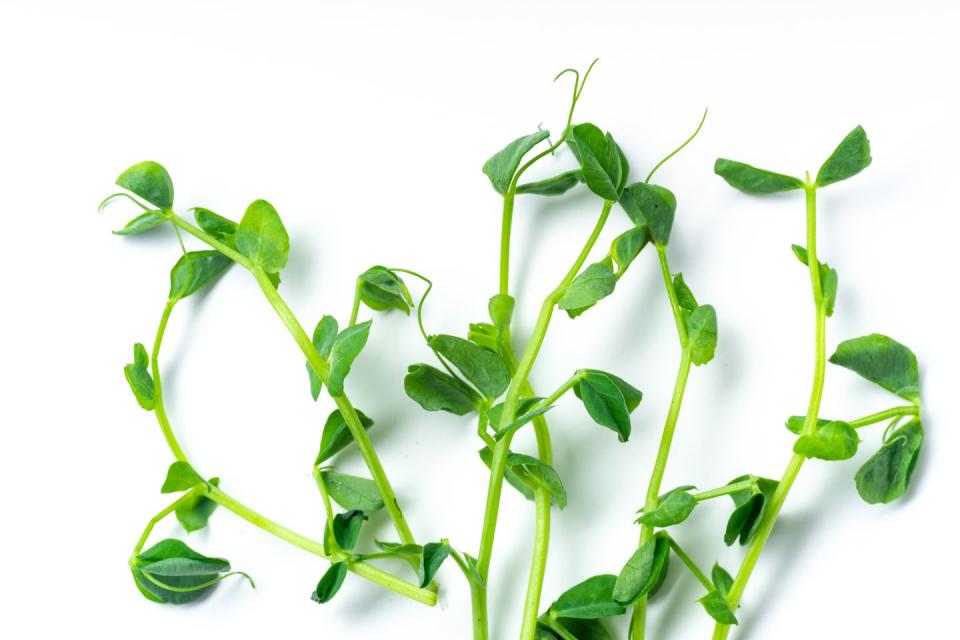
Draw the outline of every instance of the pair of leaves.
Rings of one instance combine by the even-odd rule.
[[[879,334],[872,334],[841,342],[829,361],[834,364],[847,368],[916,405],[920,403],[918,366],[916,358],[912,351],[904,345],[887,336]]]
[[[278,274],[286,264],[289,252],[289,236],[275,208],[265,200],[259,199],[250,204],[246,210],[235,232],[234,238],[237,251],[246,257],[268,274]]]
[[[714,620],[721,624],[730,625],[739,624],[727,601],[727,597],[733,584],[733,579],[727,571],[722,568],[719,564],[715,564],[710,575],[715,588],[699,600],[706,611]]]
[[[793,448],[794,452],[807,457],[831,461],[838,460],[845,460],[851,458],[856,454],[860,441],[858,434],[848,423],[841,421],[826,421],[826,423],[818,426],[813,434],[802,435],[795,443]]]
[[[871,163],[870,145],[862,126],[858,126],[847,135],[821,167],[815,181],[815,186],[824,187],[849,178],[859,173]],[[723,178],[733,187],[747,194],[767,194],[804,188],[804,182],[797,178],[761,169],[740,162],[719,158],[714,165],[715,173]]]
[[[598,424],[617,432],[620,442],[626,442],[629,438],[631,431],[630,413],[638,406],[642,399],[642,392],[615,375],[596,370],[588,369],[583,371],[582,378],[573,388],[575,395],[580,398],[591,418]]]
[[[333,316],[324,315],[315,327],[312,338],[312,344],[322,359],[328,360],[332,351],[333,345],[338,335],[338,322]],[[322,387],[322,381],[320,375],[307,360],[306,366],[310,382],[311,394],[314,400],[318,400]]]
[[[687,333],[687,347],[693,364],[700,366],[709,362],[714,358],[718,335],[716,311],[712,305],[699,305],[692,291],[683,278],[682,273],[677,273],[673,280],[673,287],[684,321]]]
[[[366,345],[372,321],[370,320],[350,326],[337,334],[338,324],[332,316],[324,316],[315,328],[312,340],[314,347],[322,358],[329,359],[328,390],[333,397],[343,396],[344,391],[344,382],[355,360]],[[319,375],[308,361],[306,365],[310,382],[312,396],[316,401],[323,386]]]
[[[629,165],[622,151],[610,133],[605,133],[593,124],[585,123],[572,127],[567,142],[581,166],[583,180],[590,190],[605,200],[617,202],[624,189],[629,176]]]
[[[320,446],[314,465],[318,466],[352,443],[354,439],[349,427],[340,410],[336,408],[328,417],[323,428]],[[355,411],[364,430],[368,430],[374,425],[374,421],[360,411]]]
[[[668,244],[677,205],[676,197],[672,192],[664,187],[643,182],[639,182],[630,185],[624,190],[619,202],[630,219],[637,225],[646,225],[650,237],[655,244],[662,247]]]
[[[207,526],[210,517],[218,504],[200,492],[193,492],[177,505],[175,510],[176,518],[188,533],[201,529]],[[208,481],[203,479],[193,468],[190,464],[184,461],[175,461],[168,469],[166,477],[160,492],[165,494],[186,491],[201,485],[211,485],[215,487],[219,485],[219,478],[213,478]]]
[[[189,296],[208,285],[218,277],[231,265],[232,261],[217,251],[211,250],[186,252],[174,266],[170,274],[170,283],[169,300],[179,300]]]
[[[383,498],[375,482],[369,479],[341,473],[329,468],[320,471],[330,497],[344,508],[350,510],[358,510],[368,514],[374,513],[384,506]]]
[[[663,531],[654,535],[654,537],[640,545],[623,567],[615,583],[613,594],[615,601],[623,606],[628,606],[652,592],[661,583],[664,576],[669,554],[669,538]]]
[[[145,347],[140,343],[135,343],[134,348],[134,362],[126,365],[124,369],[124,375],[138,403],[144,409],[151,412],[155,407],[155,389],[154,382],[148,368],[150,363]]]
[[[601,574],[587,579],[571,588],[559,596],[550,607],[548,614],[551,618],[592,619],[621,615],[626,611],[626,607],[614,598],[614,588],[618,577],[611,574]]]
[[[871,504],[892,502],[904,495],[908,487],[922,447],[924,433],[920,419],[914,419],[885,438],[884,444],[858,471],[855,479],[858,492],[864,501]]]
[[[230,576],[230,564],[226,559],[207,557],[193,550],[180,540],[166,539],[139,554],[131,561],[131,568],[135,582],[144,597],[157,603],[174,604],[182,604],[194,601],[208,594],[224,578]],[[240,574],[247,578],[253,586],[253,581],[244,574]]]
[[[394,271],[382,266],[374,266],[363,273],[359,276],[360,286],[360,298],[362,302],[375,311],[384,311],[395,309],[408,315],[413,305],[413,301],[409,291],[403,281]]]
[[[778,481],[746,475],[734,479],[728,484],[732,484],[754,478],[756,482],[755,488],[736,492],[729,494],[736,507],[728,520],[724,536],[724,541],[728,546],[733,544],[739,537],[740,545],[746,545],[752,540],[758,530],[768,504],[778,485]]]
[[[640,524],[655,527],[668,527],[682,522],[688,518],[697,505],[697,500],[688,492],[696,487],[690,485],[685,485],[671,490],[658,498],[658,503],[655,509],[645,512],[636,522]]]
[[[821,287],[821,294],[823,301],[826,315],[829,317],[833,315],[838,287],[838,272],[822,261],[819,265],[819,276]],[[809,265],[807,249],[798,245],[792,245],[793,252],[800,262],[805,265]]]
[[[574,278],[572,282],[567,286],[558,302],[558,308],[566,310],[571,319],[578,316],[614,291],[617,279],[609,260],[605,260],[590,265]]]

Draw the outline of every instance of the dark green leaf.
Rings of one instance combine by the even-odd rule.
[[[345,551],[352,551],[358,540],[363,523],[367,518],[363,511],[357,510],[353,510],[348,512],[335,515],[332,527],[334,537],[339,547]]]
[[[466,384],[444,372],[425,364],[410,365],[404,380],[404,388],[407,395],[427,411],[443,410],[458,415],[464,415],[478,409],[483,401],[482,397]]]
[[[444,542],[432,542],[424,545],[418,569],[419,585],[421,588],[425,588],[433,581],[434,577],[444,561],[450,555],[450,545]]]
[[[482,393],[489,398],[493,399],[504,393],[510,382],[510,372],[504,360],[495,352],[478,346],[470,341],[452,335],[437,335],[430,338],[428,342],[429,346],[450,362]]]
[[[238,227],[237,223],[222,216],[208,209],[200,207],[195,207],[192,211],[199,227],[211,235],[220,240],[227,240],[234,236]]]
[[[590,578],[576,585],[562,594],[551,606],[552,613],[557,617],[580,619],[593,619],[620,615],[625,612],[626,608],[614,599],[614,585],[617,581],[617,577],[610,574],[601,574]]]
[[[645,224],[639,224],[620,235],[615,238],[611,246],[611,254],[617,265],[617,277],[623,274],[632,262],[648,243],[650,238],[649,231]]]
[[[589,189],[605,200],[617,201],[621,194],[628,170],[622,153],[611,135],[603,132],[593,124],[585,123],[572,127],[567,141],[577,159],[581,165],[583,179]]]
[[[559,618],[553,622],[562,628],[576,640],[612,640],[612,637],[599,620],[593,619],[585,619]],[[545,636],[550,640],[560,637],[551,633],[551,636]]]
[[[572,170],[547,179],[518,185],[515,193],[522,194],[529,194],[549,196],[562,195],[583,181],[583,176],[581,170]]]
[[[363,302],[369,307],[377,311],[385,311],[391,309],[396,309],[408,314],[414,302],[404,282],[394,271],[381,266],[374,266],[359,276],[361,287],[360,295]]]
[[[859,173],[871,163],[870,145],[865,132],[861,126],[857,126],[846,136],[819,170],[816,180],[817,186],[822,187],[847,179]]]
[[[145,410],[152,411],[155,406],[155,395],[154,382],[148,370],[149,358],[144,346],[137,342],[134,346],[134,362],[125,366],[124,371],[125,377],[139,404]]]
[[[336,319],[326,314],[317,324],[313,333],[312,342],[319,355],[325,360],[329,358],[331,352],[338,333],[338,324]],[[315,371],[312,365],[307,361],[306,365],[310,382],[311,394],[315,402],[319,397],[322,387],[322,381],[319,374]]]
[[[176,518],[188,533],[202,529],[207,526],[210,517],[217,507],[217,503],[207,497],[201,493],[195,492],[186,497],[175,509]],[[210,478],[209,485],[219,486],[219,478]]]
[[[699,366],[709,362],[714,358],[717,340],[717,321],[715,309],[710,305],[700,305],[686,317],[686,325],[688,336],[688,346],[690,350],[692,363]]]
[[[795,443],[793,448],[794,452],[809,458],[816,458],[824,460],[847,460],[856,454],[860,439],[855,430],[847,422],[837,421],[831,421],[817,429],[816,433],[809,435],[802,435]]]
[[[721,624],[728,625],[734,625],[739,623],[726,601],[725,596],[715,589],[699,600],[708,614],[716,621]]]
[[[161,493],[165,494],[170,493],[175,493],[187,490],[204,483],[203,479],[193,468],[190,464],[184,461],[176,461],[169,466],[164,483],[161,488]]]
[[[315,590],[311,595],[312,600],[320,604],[327,603],[334,597],[341,587],[347,574],[348,568],[346,562],[338,562],[331,565],[319,581]]]
[[[790,416],[786,422],[787,429],[796,434],[801,436],[805,421],[805,416]],[[817,424],[818,428],[830,422],[828,419],[818,419]]]
[[[804,188],[804,183],[797,178],[760,169],[743,163],[721,158],[717,158],[714,168],[716,174],[720,176],[733,187],[747,194],[767,194]]]
[[[534,500],[534,495],[533,491],[528,484],[517,476],[508,464],[504,476],[508,483],[524,496],[528,500]],[[481,459],[488,468],[492,466],[493,451],[488,447],[485,447],[478,452]]]
[[[834,364],[847,368],[882,387],[915,404],[919,404],[919,381],[917,361],[911,350],[902,344],[886,336],[877,333],[841,342],[829,361]]]
[[[590,264],[585,270],[578,275],[565,290],[558,303],[558,307],[568,311],[572,318],[580,314],[576,312],[590,307],[613,292],[616,284],[616,279],[611,266],[607,261]]]
[[[777,488],[777,481],[764,478],[756,478],[757,488],[757,493],[750,489],[735,492],[730,495],[736,507],[728,521],[724,537],[725,544],[730,545],[739,538],[741,545],[745,545],[751,541],[757,532],[762,518],[770,499]],[[752,478],[748,474],[731,480],[729,485]]]
[[[516,453],[509,453],[507,459],[507,464],[519,480],[531,488],[542,487],[550,494],[553,503],[560,509],[564,509],[567,503],[567,495],[557,472],[549,465],[532,456]]]
[[[621,442],[627,442],[631,431],[630,412],[622,391],[608,375],[602,372],[590,370],[584,373],[583,377],[574,388],[574,392],[582,401],[588,413],[595,422],[618,433]]]
[[[340,473],[331,469],[322,469],[321,473],[331,498],[347,510],[360,510],[367,514],[371,514],[381,509],[384,505],[383,499],[375,482],[369,479]]]
[[[888,436],[885,443],[859,470],[856,475],[857,491],[865,502],[872,504],[892,502],[905,494],[920,453],[924,436],[924,432],[920,420],[914,420]]]
[[[264,200],[257,200],[250,204],[240,222],[235,235],[236,249],[269,274],[281,272],[287,261],[289,250],[289,236],[277,212],[271,204]]]
[[[676,197],[672,192],[663,187],[642,182],[632,184],[625,189],[619,201],[627,214],[634,223],[647,225],[651,237],[657,245],[664,246],[668,244],[677,206]]]
[[[339,409],[335,409],[328,417],[323,429],[319,452],[313,465],[318,466],[346,447],[354,441],[353,435]],[[360,411],[356,410],[357,415],[364,430],[369,430],[375,422]]]
[[[721,595],[725,597],[729,593],[734,581],[731,575],[722,567],[716,562],[712,569],[711,575],[713,583]]]
[[[139,234],[162,225],[167,220],[160,215],[160,210],[154,211],[147,211],[139,215],[132,219],[121,229],[112,232],[115,234],[123,236]]]
[[[128,190],[161,209],[170,210],[173,205],[174,188],[170,177],[165,168],[156,162],[145,161],[136,164],[125,170],[117,179],[116,184],[121,187]]]
[[[191,295],[209,284],[224,272],[233,263],[230,259],[215,250],[189,252],[183,255],[171,270],[169,299],[174,300],[181,299]]]
[[[510,185],[523,157],[539,143],[549,138],[549,131],[542,130],[529,135],[518,138],[489,158],[483,165],[483,173],[487,175],[494,189],[501,194],[505,194],[508,190]]]
[[[344,394],[344,382],[351,369],[352,364],[364,347],[367,341],[372,321],[368,321],[350,326],[339,333],[333,342],[330,358],[330,368],[328,382],[328,389],[331,395],[338,397]]]
[[[197,553],[180,540],[172,539],[165,539],[147,550],[140,553],[130,564],[136,584],[144,596],[155,602],[173,604],[182,604],[194,601],[207,594],[215,588],[221,575],[230,571],[230,565],[227,560],[220,558],[213,558]]]
[[[692,312],[696,310],[699,306],[692,291],[684,281],[682,273],[677,273],[674,277],[673,283],[677,298],[678,304],[682,308]]]
[[[641,524],[656,527],[665,527],[677,524],[687,519],[697,505],[697,500],[682,487],[668,492],[659,498],[657,508],[644,514],[638,521]]]
[[[666,558],[669,554],[669,540],[663,533],[658,533],[651,539],[643,543],[634,553],[624,566],[616,580],[613,595],[614,599],[622,605],[628,606],[649,593],[657,582],[666,562]]]

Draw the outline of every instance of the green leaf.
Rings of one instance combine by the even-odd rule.
[[[697,301],[692,291],[684,281],[682,273],[677,273],[674,277],[673,283],[677,298],[678,303],[680,307],[689,311],[693,312],[700,306]]]
[[[824,300],[825,313],[828,317],[832,316],[834,311],[838,285],[838,275],[835,269],[830,268],[826,263],[819,263],[819,273],[821,284],[821,293]],[[808,253],[805,248],[794,244],[791,247],[795,255],[801,263],[808,266]]]
[[[340,473],[332,469],[322,469],[321,474],[327,487],[330,497],[344,508],[350,510],[360,510],[367,514],[371,514],[381,509],[384,505],[383,499],[375,482],[369,479]]]
[[[512,318],[515,305],[515,301],[513,297],[507,294],[496,294],[489,299],[488,304],[488,312],[494,327],[500,332],[502,332],[509,328]]]
[[[650,238],[649,231],[645,224],[639,224],[620,235],[616,237],[612,243],[610,253],[617,265],[616,277],[620,277],[626,270],[632,262],[648,243]]]
[[[182,492],[204,483],[203,479],[193,468],[190,464],[184,461],[175,461],[168,469],[166,477],[160,491],[164,494]]]
[[[171,178],[165,168],[153,161],[145,161],[136,164],[125,170],[116,180],[117,185],[139,196],[159,208],[165,210],[170,210],[173,205],[174,190]]]
[[[578,169],[562,173],[556,176],[543,180],[517,185],[516,194],[528,194],[548,196],[562,195],[578,184],[584,181],[582,172]]]
[[[728,625],[737,625],[738,621],[726,601],[725,596],[715,589],[699,600],[708,614],[716,621],[721,624]]]
[[[643,393],[616,376],[602,371],[588,369],[583,371],[583,377],[574,387],[574,392],[583,403],[588,413],[595,422],[618,433],[621,442],[626,442],[630,436],[631,426],[629,415],[639,404]]]
[[[360,297],[363,303],[375,311],[382,311],[396,309],[408,315],[413,303],[412,298],[404,282],[394,271],[381,266],[373,266],[358,277],[361,283]]]
[[[714,171],[735,189],[748,194],[767,194],[804,188],[804,183],[797,178],[764,170],[740,162],[719,158],[715,162]]]
[[[450,545],[444,542],[432,542],[424,545],[418,569],[419,585],[421,588],[425,588],[433,581],[434,577],[444,561],[450,555]]]
[[[802,435],[795,443],[793,448],[794,452],[809,458],[816,458],[824,460],[847,460],[856,454],[860,439],[856,432],[848,423],[840,421],[831,421],[820,427],[811,435]]]
[[[289,236],[277,212],[271,204],[264,200],[257,200],[250,204],[240,222],[235,235],[235,241],[237,250],[268,274],[278,273],[286,264],[289,251]]]
[[[730,574],[721,566],[716,562],[712,569],[711,575],[713,583],[721,595],[726,597],[733,585],[734,580]]]
[[[367,520],[367,517],[363,511],[357,510],[353,510],[345,513],[335,514],[332,526],[333,534],[338,546],[345,551],[352,551],[358,541],[363,522]]]
[[[319,581],[314,591],[311,595],[311,599],[319,604],[327,603],[334,597],[341,587],[347,574],[348,568],[346,562],[338,562],[331,565]]]
[[[714,358],[717,340],[717,321],[715,309],[710,305],[700,305],[686,317],[686,325],[688,337],[688,346],[693,364],[700,366],[709,362]]]
[[[601,574],[590,578],[576,585],[565,592],[551,605],[550,610],[555,617],[579,619],[593,619],[621,615],[626,611],[625,607],[614,599],[614,585],[617,581],[617,577],[610,574]]]
[[[610,133],[605,134],[593,124],[585,123],[571,128],[567,141],[577,159],[581,164],[583,179],[589,189],[604,200],[618,201],[629,170],[622,152]]]
[[[915,419],[891,434],[885,440],[884,444],[856,473],[856,484],[858,492],[864,501],[871,504],[889,503],[904,495],[908,487],[922,447],[924,433],[920,420]]]
[[[566,310],[571,317],[575,317],[585,309],[590,307],[613,292],[616,284],[616,279],[611,266],[608,262],[604,261],[590,265],[575,278],[565,290],[558,303],[558,308]]]
[[[483,173],[487,175],[495,191],[504,195],[508,190],[510,185],[523,157],[539,143],[549,138],[549,131],[541,130],[535,133],[517,138],[488,159],[483,166]]]
[[[195,219],[199,227],[211,235],[220,240],[230,240],[232,244],[232,237],[236,234],[238,227],[237,223],[222,216],[208,209],[201,207],[195,207],[193,210]]]
[[[467,340],[452,335],[437,335],[430,338],[427,345],[449,361],[483,394],[489,398],[494,399],[502,394],[510,383],[511,376],[507,365],[498,353],[481,347]]]
[[[429,365],[423,364],[410,365],[404,380],[404,388],[407,395],[427,411],[443,410],[461,416],[478,409],[483,404],[483,398],[475,391],[461,381]]]
[[[659,498],[657,508],[644,514],[637,522],[641,524],[656,527],[667,527],[680,523],[687,519],[697,505],[697,500],[686,490],[693,487],[681,487],[668,492]]]
[[[639,182],[628,186],[624,191],[619,201],[626,213],[635,224],[643,224],[647,225],[651,237],[657,245],[664,246],[668,244],[677,205],[676,197],[672,192],[662,186]]]
[[[757,492],[749,489],[736,492],[729,494],[736,507],[728,521],[724,537],[725,544],[730,545],[739,538],[741,545],[746,545],[752,540],[758,529],[768,503],[778,485],[777,481],[764,478],[756,478]],[[748,474],[731,480],[728,484],[732,484],[752,478]]]
[[[316,326],[312,338],[312,342],[319,355],[325,360],[329,358],[331,352],[338,333],[338,324],[336,318],[325,314],[321,319]],[[322,387],[322,381],[319,374],[315,371],[312,365],[307,360],[306,365],[310,381],[311,393],[314,401],[318,400]]]
[[[189,252],[183,255],[174,266],[170,274],[170,287],[169,296],[170,300],[178,300],[189,296],[203,288],[222,274],[233,263],[230,259],[215,250]]]
[[[666,558],[669,554],[669,542],[667,537],[661,532],[641,545],[628,560],[616,579],[612,597],[623,606],[628,606],[649,593],[657,582],[666,562]]]
[[[507,464],[520,481],[532,488],[542,487],[550,494],[553,503],[560,509],[564,509],[567,503],[567,495],[557,472],[549,465],[534,457],[517,453],[508,453]]]
[[[805,416],[790,416],[786,422],[787,429],[798,435],[802,434],[805,421]],[[826,419],[818,419],[817,426],[819,428],[832,421]]]
[[[872,159],[869,141],[862,126],[858,126],[847,135],[821,167],[817,175],[816,182],[817,186],[822,187],[847,179],[857,174],[870,165]]]
[[[172,539],[165,539],[135,557],[131,563],[131,568],[136,585],[145,597],[155,602],[169,604],[182,604],[194,601],[211,592],[230,569],[230,564],[226,559],[207,557],[193,550],[180,540]]]
[[[530,486],[515,473],[510,466],[508,457],[508,463],[504,476],[507,482],[519,492],[528,500],[533,501],[535,496]],[[485,447],[477,452],[488,469],[492,466],[493,451],[489,447]]]
[[[344,394],[344,382],[351,369],[352,364],[364,347],[367,341],[372,321],[368,321],[350,326],[339,333],[333,341],[330,358],[330,368],[328,382],[328,389],[331,395],[338,397]]]
[[[382,552],[391,554],[397,557],[413,557],[420,556],[423,551],[423,546],[416,544],[411,544],[374,540],[374,543]]]
[[[845,341],[839,344],[835,352],[829,359],[831,363],[847,368],[914,404],[919,405],[919,377],[916,357],[909,348],[887,336],[875,334],[865,336]]]
[[[218,504],[201,493],[195,492],[187,496],[175,509],[175,514],[178,521],[188,533],[205,528]],[[213,486],[219,486],[219,478],[211,478],[208,483]]]
[[[350,444],[354,442],[353,436],[340,410],[336,409],[328,416],[323,429],[319,452],[313,464],[317,467]],[[369,430],[375,422],[360,411],[356,410],[357,415],[364,430]]]
[[[145,347],[140,343],[135,343],[134,348],[134,362],[125,366],[124,371],[125,377],[139,404],[145,410],[152,411],[155,406],[155,395],[154,382],[148,370],[149,360]]]
[[[499,333],[495,326],[489,323],[469,323],[467,339],[481,347],[493,351],[497,350],[499,342]]]
[[[133,235],[148,231],[161,225],[167,220],[160,215],[160,210],[147,211],[139,215],[132,219],[121,229],[113,231],[114,234],[124,236],[129,235]]]

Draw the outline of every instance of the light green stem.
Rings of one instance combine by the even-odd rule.
[[[822,292],[816,246],[816,186],[809,183],[809,178],[805,186],[806,206],[807,249],[808,263],[815,310],[815,366],[812,387],[802,433],[811,434],[815,432],[822,398],[826,363],[826,307]],[[806,458],[798,454],[793,454],[762,518],[755,537],[750,543],[740,568],[727,596],[727,601],[732,611],[736,611],[749,580],[770,535],[785,501],[803,465]],[[714,629],[713,640],[726,640],[731,627],[718,622]]]
[[[754,489],[758,486],[755,479],[749,479],[730,484],[714,489],[698,493],[693,495],[694,499],[699,502],[742,491]]]
[[[890,419],[903,416],[915,416],[919,415],[919,408],[915,405],[906,405],[892,408],[882,411],[848,422],[852,428],[857,429]]]
[[[182,504],[193,498],[193,490],[186,493],[150,519],[138,541],[133,551],[132,556],[137,556],[140,552],[148,539],[155,525],[168,515],[173,512]]]
[[[657,245],[657,251],[663,280],[674,317],[681,350],[681,357],[670,404],[662,433],[657,455],[646,493],[644,512],[649,513],[657,509],[663,477],[666,468],[692,362],[685,322],[674,285],[666,254],[665,247]],[[630,625],[629,638],[633,640],[641,640],[645,637],[647,597],[645,596],[635,603]],[[652,539],[655,529],[650,525],[641,525],[639,545],[642,545]]]
[[[154,342],[151,357],[151,371],[154,382],[155,405],[154,410],[161,428],[164,438],[174,457],[179,461],[186,461],[186,455],[172,431],[163,400],[162,384],[159,367],[159,355],[168,320],[177,300],[168,300],[163,311]]]
[[[361,296],[363,285],[363,279],[357,278],[355,286],[355,293],[350,316],[349,325],[347,326],[352,326],[356,324],[358,318],[361,300]]]
[[[694,576],[708,592],[713,591],[714,587],[712,582],[699,568],[689,555],[681,547],[672,536],[667,536],[668,542],[671,548],[680,560],[684,563]]]

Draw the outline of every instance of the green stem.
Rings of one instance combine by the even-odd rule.
[[[681,350],[681,357],[670,404],[662,433],[657,455],[646,493],[644,512],[648,514],[657,508],[663,478],[666,468],[692,362],[685,320],[679,303],[667,257],[665,247],[657,245],[657,252],[663,280],[674,318]],[[635,604],[631,620],[629,636],[630,640],[642,640],[645,635],[647,599],[646,595]],[[641,525],[639,545],[642,545],[652,539],[655,529],[649,525]]]
[[[193,490],[186,493],[150,519],[142,534],[138,540],[132,554],[134,557],[138,555],[149,538],[155,525],[168,515],[173,512],[182,504],[193,498],[194,492]]]
[[[515,180],[511,187],[503,197],[503,204],[501,226],[501,240],[499,274],[499,293],[507,295],[509,291],[510,252],[511,242],[512,220],[514,206],[515,194]]]
[[[809,183],[805,184],[807,245],[808,264],[815,309],[815,366],[812,386],[802,434],[811,434],[815,432],[822,398],[826,363],[826,306],[823,298],[816,247],[816,186]],[[806,458],[798,454],[793,454],[763,516],[756,535],[750,544],[733,584],[727,596],[727,601],[732,611],[737,609],[748,582],[770,535],[785,501],[803,465]],[[717,622],[713,635],[713,640],[726,640],[731,627]]]
[[[713,591],[715,587],[710,579],[703,573],[692,559],[682,548],[673,537],[668,535],[667,538],[670,546],[674,552],[687,567],[699,582],[705,587],[708,592]]]
[[[539,487],[534,493],[536,520],[534,542],[526,592],[520,638],[524,640],[533,640],[536,635],[536,627],[542,592],[550,540],[551,496],[545,489]]]
[[[358,318],[361,300],[361,296],[363,285],[363,279],[357,278],[355,286],[355,293],[350,316],[349,325],[347,326],[352,326],[356,324]]]
[[[905,405],[892,408],[882,411],[848,422],[852,428],[857,429],[890,419],[907,415],[914,416],[919,415],[919,407],[912,405]]]
[[[154,342],[151,358],[151,368],[154,385],[155,406],[154,410],[164,438],[174,457],[179,461],[187,461],[186,455],[173,432],[164,406],[162,384],[159,367],[159,355],[168,320],[177,301],[168,299],[163,311]]]
[[[755,479],[749,479],[730,484],[714,489],[698,493],[693,495],[694,499],[699,502],[742,491],[754,489],[758,486]]]

